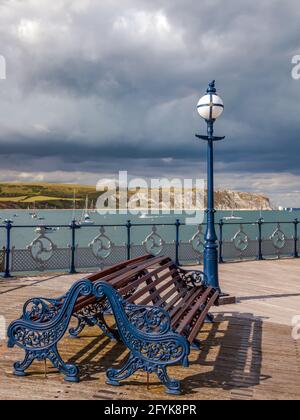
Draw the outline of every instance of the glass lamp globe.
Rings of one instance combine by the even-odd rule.
[[[201,98],[198,103],[197,108],[199,115],[206,120],[214,120],[221,116],[224,110],[224,104],[221,98],[215,93],[208,93]]]

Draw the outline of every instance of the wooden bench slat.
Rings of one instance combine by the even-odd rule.
[[[217,290],[210,299],[202,313],[192,329],[189,333],[188,338],[187,338],[190,343],[192,343],[198,334],[204,322],[209,310],[211,307],[215,302],[219,296],[219,293]]]
[[[151,254],[147,254],[142,256],[134,259],[125,261],[114,265],[96,273],[97,274],[92,274],[86,277],[89,280],[93,282],[98,280],[103,277],[116,272],[126,268],[139,265],[142,261],[150,260],[154,258]]]
[[[136,259],[126,261],[122,263],[115,264],[115,265],[97,273],[86,277],[89,280],[93,282],[97,281],[101,279],[108,282],[115,277],[115,273],[122,274],[128,272],[128,270],[139,265],[143,261],[153,258],[152,254],[147,254],[140,257],[134,258]],[[93,297],[79,297],[75,306],[73,312],[77,312],[85,306],[93,303],[97,300]]]
[[[137,258],[138,261],[134,260],[134,263],[126,265],[126,263],[120,264],[122,266],[127,265],[122,269],[120,271],[121,275],[116,278],[116,271],[119,275],[119,271],[115,268],[112,273],[112,268],[103,271],[91,276],[86,277],[88,280],[95,281],[100,280],[105,281],[112,285],[117,289],[116,285],[114,285],[115,281],[114,280],[121,277],[123,281],[129,277],[133,277],[133,269],[134,273],[139,272],[144,265],[139,264],[141,261],[146,260],[147,262],[147,266],[151,266],[155,264],[162,259],[166,259],[166,257],[160,257],[159,259],[154,257],[150,255],[145,255],[147,256]],[[77,301],[76,305],[75,305],[73,313],[77,312],[81,309],[90,304],[94,303],[98,300],[92,297],[80,297]],[[119,266],[117,264],[115,267]]]
[[[195,299],[202,293],[203,289],[201,288],[196,288],[196,290],[184,297],[182,301],[178,303],[176,307],[174,307],[170,313],[170,314],[172,321],[172,326],[175,326],[182,316],[186,310],[186,308],[190,306]]]
[[[174,278],[172,278],[161,287],[144,299],[142,303],[143,305],[147,305],[149,303],[154,299],[157,297],[159,297],[161,292],[165,291],[167,289],[173,284],[174,284]]]
[[[189,300],[194,298],[200,293],[201,289],[197,287],[191,289],[190,290],[185,292],[181,300],[174,305],[173,308],[171,308],[169,312],[171,317],[174,317],[177,312],[182,308],[182,306],[186,304]]]
[[[154,257],[154,258],[142,264],[137,266],[137,267],[130,270],[130,276],[133,276],[154,265],[163,263],[163,261],[169,261],[171,260],[167,257]],[[120,276],[115,277],[110,283],[113,287],[117,284],[119,284],[119,286],[124,279],[125,283],[128,277],[128,273],[125,274]]]
[[[177,285],[174,284],[174,287],[164,295],[160,297],[160,298],[156,303],[157,306],[163,306],[166,311],[167,300],[177,292],[176,296],[180,295],[180,293],[184,294],[186,294],[186,290],[181,290],[183,291],[179,292],[178,289]]]
[[[164,308],[167,312],[171,311],[174,307],[177,302],[184,296],[187,295],[188,291],[187,290],[183,290],[178,294],[169,302],[167,304]]]
[[[165,270],[165,269],[170,267],[171,263],[172,262],[168,262],[167,264],[159,266],[158,268],[148,272],[144,275],[129,284],[126,284],[126,286],[120,288],[119,291],[121,294],[125,294],[129,292],[134,287],[136,287],[143,283],[144,283],[156,274],[157,274]],[[151,283],[152,287],[156,285],[161,281],[163,280],[163,275],[162,277],[158,279],[158,280]],[[147,287],[145,287],[145,292],[149,291],[148,284]],[[144,289],[140,289],[143,290],[144,290]]]
[[[212,290],[211,288],[207,288],[203,294],[199,296],[193,304],[188,310],[187,308],[187,313],[181,321],[179,325],[180,326],[175,329],[180,333],[182,333],[189,324],[191,323],[197,312],[201,311],[201,305],[203,305],[206,301],[210,294]]]

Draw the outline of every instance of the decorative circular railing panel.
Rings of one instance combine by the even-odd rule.
[[[236,233],[232,239],[234,245],[237,250],[242,252],[246,250],[249,246],[249,239],[248,235],[244,232],[243,227],[241,224],[240,229],[237,233]]]
[[[285,247],[286,243],[286,237],[285,233],[281,230],[280,225],[278,225],[276,230],[273,233],[270,238],[274,247],[279,250],[283,249]]]
[[[27,248],[30,252],[32,258],[36,263],[41,265],[42,266],[46,264],[53,256],[53,254],[57,247],[51,240],[50,238],[46,236],[46,229],[41,227],[40,232],[41,232],[39,236],[32,241],[27,247]]]
[[[194,236],[193,236],[189,242],[192,246],[193,250],[198,254],[202,254],[204,251],[204,236],[201,224],[199,227],[198,225],[198,229]]]
[[[146,250],[146,252],[150,253],[154,255],[159,255],[163,251],[165,243],[164,239],[157,233],[157,228],[158,227],[154,226],[152,228],[152,232],[148,235],[142,243],[144,246]]]
[[[101,226],[100,230],[100,234],[96,237],[93,240],[89,245],[91,249],[94,256],[98,259],[102,260],[106,259],[111,255],[114,245],[114,244],[111,240],[105,233],[105,228]]]

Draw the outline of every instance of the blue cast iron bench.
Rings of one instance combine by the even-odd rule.
[[[130,352],[126,361],[119,369],[110,368],[107,372],[107,383],[111,385],[120,385],[120,381],[124,380],[140,369],[148,373],[155,373],[165,386],[168,393],[176,394],[180,393],[180,381],[168,378],[167,366],[181,364],[187,368],[190,347],[199,348],[199,342],[196,338],[209,314],[211,306],[218,303],[219,292],[205,284],[201,271],[187,271],[179,268],[169,257],[146,255],[116,265],[78,281],[72,286],[67,294],[56,299],[34,298],[25,303],[21,318],[11,323],[8,329],[8,346],[12,347],[16,345],[25,351],[24,361],[14,363],[14,373],[18,376],[23,376],[34,360],[42,361],[47,359],[65,376],[65,380],[78,382],[80,373],[77,365],[66,363],[59,354],[57,346],[69,328],[70,337],[77,338],[85,327],[98,326],[100,330],[112,339],[122,341]],[[105,319],[108,314],[114,314],[116,328],[112,328]],[[77,323],[75,327],[70,326],[71,319],[76,319]]]

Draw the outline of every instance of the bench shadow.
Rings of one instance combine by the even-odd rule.
[[[190,368],[186,369],[181,367],[183,395],[200,394],[202,388],[212,388],[231,391],[251,389],[271,377],[261,374],[262,362],[262,337],[263,319],[249,314],[234,312],[224,312],[216,315],[214,322],[205,328],[198,337],[202,342],[202,347],[200,351],[192,350],[190,358]],[[80,378],[81,382],[98,380],[97,374],[102,374],[112,367],[119,367],[127,357],[128,351],[122,343],[112,341],[103,334],[99,334],[99,336],[87,337],[93,339],[87,345],[82,347],[68,362],[77,364],[80,370]],[[142,384],[133,378],[123,382],[127,385],[137,386]],[[201,372],[190,374],[196,366],[201,366]],[[160,383],[153,378],[150,387]],[[86,335],[82,339],[87,339]],[[171,377],[172,372],[170,368]]]
[[[68,363],[75,364],[79,367],[80,373],[80,382],[99,380],[95,375],[106,372],[108,368],[120,366],[127,356],[128,352],[125,346],[122,342],[117,342],[113,341],[102,333],[100,333],[97,337],[93,338],[91,342],[85,346],[84,346],[73,356],[68,361]],[[78,338],[79,341],[87,338],[83,336]],[[123,360],[119,361],[122,355],[124,355]]]
[[[263,381],[270,379],[270,376],[262,375],[261,371],[262,367],[262,344],[263,318],[255,317],[250,312],[249,314],[234,312],[228,313],[220,313],[216,315],[215,320],[208,332],[199,334],[202,339],[202,349],[196,359],[191,362],[190,367],[192,371],[194,365],[200,365],[208,368],[205,372],[187,376],[183,381],[183,390],[185,394],[198,393],[204,388],[216,388],[231,391],[237,391],[248,390],[252,391],[254,387],[258,385]],[[247,396],[247,392],[243,395]]]

